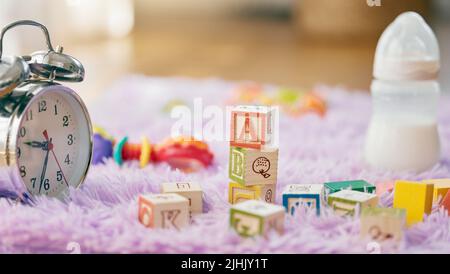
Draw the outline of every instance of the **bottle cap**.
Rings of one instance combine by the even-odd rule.
[[[374,68],[374,77],[381,80],[432,80],[437,78],[440,67],[440,59],[438,42],[435,35],[432,30],[421,16],[414,12],[405,12],[400,15],[388,26],[379,39],[375,55]]]

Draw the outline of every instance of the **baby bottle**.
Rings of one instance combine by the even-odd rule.
[[[374,64],[374,79],[371,86],[373,113],[366,137],[365,152],[366,162],[374,168],[393,170],[407,170],[419,172],[430,168],[437,163],[440,157],[440,148],[437,121],[437,110],[440,93],[440,89],[437,78],[440,67],[439,49],[436,37],[431,29],[420,15],[414,12],[407,12],[400,15],[386,29],[380,38],[376,50]]]

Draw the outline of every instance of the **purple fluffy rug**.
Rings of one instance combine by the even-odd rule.
[[[174,170],[163,164],[139,169],[137,163],[129,163],[120,168],[111,159],[104,165],[93,166],[82,189],[71,191],[72,202],[66,204],[48,198],[38,198],[36,206],[12,205],[4,199],[0,200],[0,253],[68,253],[72,251],[84,253],[321,253],[360,253],[383,252],[416,253],[429,252],[450,253],[450,219],[444,211],[437,208],[423,222],[405,230],[405,238],[398,247],[374,247],[359,239],[359,219],[355,217],[341,218],[326,209],[320,218],[309,212],[292,217],[286,217],[284,235],[271,234],[269,238],[242,239],[229,229],[227,193],[228,175],[227,169],[229,146],[226,142],[210,142],[210,147],[215,156],[215,165],[202,172],[187,174]],[[313,115],[294,118],[282,114],[280,118],[280,149],[277,194],[276,201],[280,204],[282,188],[287,184],[318,183],[331,180],[364,179],[375,184],[380,181],[398,178],[416,180],[427,178],[450,177],[450,98],[443,96],[439,116],[443,156],[439,164],[426,172],[419,174],[405,172],[395,173],[371,169],[363,164],[361,152],[371,107],[370,96],[365,93],[349,93],[340,88],[318,87],[328,102],[328,114],[323,118]],[[197,80],[178,78],[148,78],[141,76],[131,76],[120,81],[94,104],[89,106],[94,123],[103,127],[116,138],[128,136],[133,140],[138,140],[144,135],[157,142],[169,136],[171,127],[175,120],[162,111],[165,104],[174,99],[182,100],[191,105],[195,97],[202,97],[204,106],[211,104],[223,106],[231,89],[239,84],[215,79]],[[137,198],[139,194],[157,192],[162,181],[198,181],[204,189],[204,214],[194,217],[190,226],[180,231],[146,229],[137,220]],[[2,176],[0,180],[0,188],[21,190]],[[392,194],[384,193],[379,202],[386,207],[392,204]]]

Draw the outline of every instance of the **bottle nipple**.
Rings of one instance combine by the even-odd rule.
[[[432,80],[437,78],[440,67],[440,59],[438,42],[435,35],[432,30],[421,16],[414,12],[405,12],[398,16],[386,29],[381,36],[378,43],[375,55],[374,68],[374,77],[381,80]]]

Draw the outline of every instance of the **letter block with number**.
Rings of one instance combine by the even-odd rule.
[[[189,224],[189,200],[183,196],[173,193],[168,193],[166,194],[151,194],[139,196],[139,210],[138,214],[139,220],[144,226],[152,228],[160,228],[179,229]]]
[[[378,195],[363,192],[345,189],[334,193],[329,195],[328,200],[328,205],[334,209],[335,213],[341,216],[348,215],[354,215],[357,207],[361,209],[365,207],[374,207],[378,205]]]
[[[268,203],[274,203],[275,195],[276,185],[264,185],[244,186],[238,183],[230,182],[229,185],[229,203],[234,204],[248,200],[260,200],[264,201]]]
[[[176,182],[172,183],[162,183],[162,193],[176,193],[188,199],[190,208],[190,213],[195,214],[202,213],[203,209],[202,196],[202,189],[198,183],[190,182]]]
[[[232,206],[230,210],[230,225],[238,234],[244,237],[251,237],[259,235],[267,236],[270,231],[275,231],[282,235],[284,228],[284,218],[285,212],[284,207],[257,200],[248,200]]]
[[[380,242],[387,241],[393,241],[397,242],[401,240],[403,236],[403,231],[406,221],[406,210],[402,209],[373,207],[369,207],[361,209],[360,226],[360,233],[361,237],[374,241]]]
[[[232,109],[231,114],[231,135],[230,142],[231,146],[259,149],[263,146],[275,146],[275,131],[274,124],[276,112],[275,113],[276,108],[265,106],[237,106]]]
[[[278,154],[278,148],[265,148],[260,150],[230,146],[229,169],[229,175],[230,179],[243,185],[247,186],[269,184],[276,184],[277,180]]]
[[[289,214],[294,215],[296,210],[300,206],[304,206],[311,209],[315,210],[318,216],[320,212],[321,197],[323,193],[323,184],[293,184],[291,185],[287,185],[282,195],[283,199],[283,205]]]

